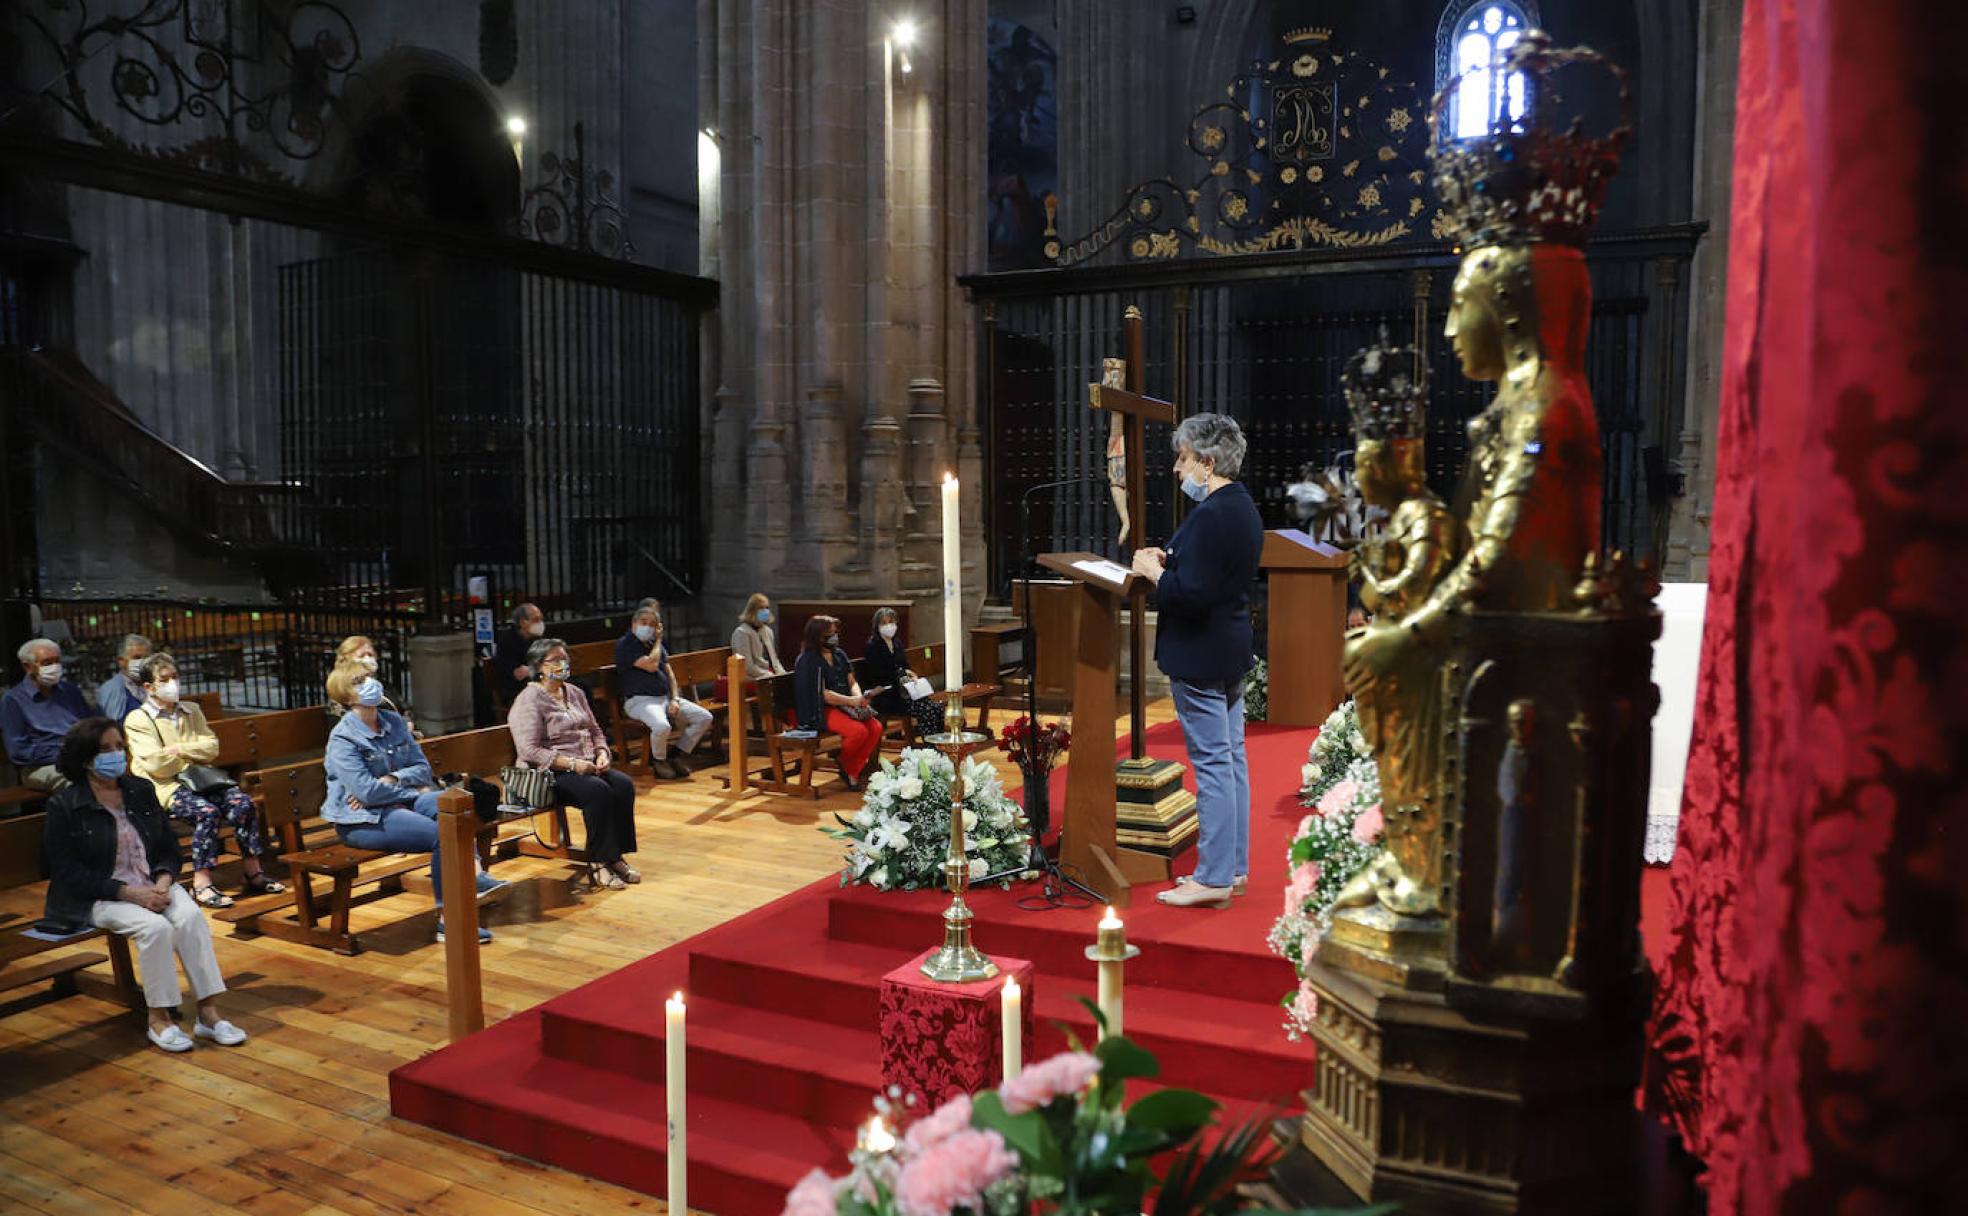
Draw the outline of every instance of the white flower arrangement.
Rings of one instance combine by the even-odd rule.
[[[951,791],[955,771],[946,755],[931,748],[911,748],[894,761],[885,759],[867,781],[862,807],[849,818],[836,817],[839,826],[821,829],[848,846],[841,872],[842,886],[863,881],[881,890],[939,888],[946,882],[941,868],[949,851]],[[993,765],[971,756],[964,760],[964,834],[971,881],[1017,868],[1029,856],[1029,828],[1022,808],[1006,795]]]
[[[1317,1011],[1317,999],[1306,972],[1331,924],[1332,909],[1339,893],[1380,851],[1383,834],[1378,770],[1359,728],[1354,703],[1349,699],[1329,716],[1310,748],[1308,763],[1303,767],[1302,801],[1316,810],[1302,820],[1288,853],[1288,878],[1282,912],[1266,939],[1271,949],[1292,963],[1301,982],[1283,998],[1286,1034],[1293,1042],[1307,1034]]]

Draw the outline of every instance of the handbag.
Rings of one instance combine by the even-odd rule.
[[[865,705],[846,705],[834,707],[839,709],[852,719],[862,721],[871,720],[877,716],[876,712],[870,707]]]
[[[505,789],[505,800],[508,804],[533,809],[545,809],[554,805],[556,784],[553,772],[549,769],[511,766],[501,768],[501,779]]]
[[[220,797],[237,786],[235,780],[222,769],[208,765],[194,764],[187,767],[179,773],[179,783],[201,798],[209,800]]]

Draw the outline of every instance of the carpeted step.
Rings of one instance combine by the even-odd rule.
[[[391,1107],[398,1116],[506,1151],[661,1197],[666,1190],[666,1099],[662,1085],[540,1053],[540,1014],[536,1011],[518,1016],[391,1074]],[[837,1173],[845,1169],[852,1131],[810,1122],[768,1108],[701,1095],[693,1085],[688,1111],[689,1195],[691,1208],[731,1216],[769,1216],[782,1210],[787,1190],[815,1164]]]
[[[1128,964],[1129,983],[1273,1005],[1298,982],[1289,963],[1264,948],[1265,923],[1221,936],[1228,945],[1130,933],[1131,940],[1142,947],[1143,955]],[[1083,951],[1094,942],[1099,910],[1064,910],[1050,913],[1002,912],[997,905],[1013,903],[1023,889],[1010,891],[984,890],[967,897],[979,920],[975,933],[979,949],[1032,960],[1042,973],[1072,974],[1090,968]],[[838,941],[874,944],[921,942],[924,949],[942,940],[942,914],[949,896],[929,893],[886,893],[856,886],[832,894],[827,903],[828,936]],[[1218,923],[1225,927],[1247,918],[1242,899],[1235,911],[1154,908],[1155,920],[1181,917],[1180,932],[1204,937]],[[1128,917],[1138,925],[1150,917],[1138,914]]]
[[[689,1001],[687,1072],[692,1092],[844,1128],[866,1121],[881,1083],[879,1042],[873,1022],[860,1030],[710,999],[694,992]],[[542,1007],[542,1048],[550,1057],[611,1068],[642,1080],[660,1083],[665,1075],[665,1018],[660,1004],[605,1001],[559,1002]]]

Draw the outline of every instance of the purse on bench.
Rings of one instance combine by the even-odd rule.
[[[505,791],[505,803],[533,810],[551,808],[555,802],[555,778],[551,770],[541,768],[506,766],[500,772]]]

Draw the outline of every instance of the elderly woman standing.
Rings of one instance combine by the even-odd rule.
[[[771,602],[763,593],[755,593],[750,596],[733,632],[730,644],[733,653],[745,660],[747,678],[756,680],[787,673],[777,653],[774,632],[770,627],[773,617]]]
[[[641,881],[640,873],[628,865],[624,855],[636,851],[634,811],[635,789],[632,779],[613,766],[606,739],[582,691],[571,683],[571,664],[566,644],[558,638],[540,638],[528,649],[528,665],[535,678],[514,701],[507,718],[520,764],[554,771],[556,802],[580,806],[585,821],[591,882],[598,888],[617,889]]]
[[[1159,615],[1155,659],[1169,681],[1187,750],[1197,778],[1199,831],[1197,871],[1157,898],[1170,905],[1224,907],[1246,886],[1249,869],[1250,789],[1244,737],[1243,692],[1245,676],[1254,661],[1248,591],[1258,572],[1264,526],[1250,493],[1236,478],[1246,449],[1246,440],[1234,418],[1200,413],[1184,420],[1173,433],[1174,471],[1183,492],[1197,503],[1163,549],[1141,549],[1133,555],[1133,569],[1154,584]]]
[[[221,849],[220,828],[229,822],[234,828],[242,857],[247,894],[269,894],[287,891],[287,887],[261,871],[261,832],[258,811],[251,798],[230,782],[195,789],[192,783],[195,767],[207,765],[218,756],[219,744],[197,703],[181,700],[177,663],[168,652],[158,652],[141,664],[138,677],[146,699],[126,716],[122,728],[128,744],[130,770],[151,782],[158,802],[174,816],[192,824],[193,896],[206,908],[229,908],[234,901],[216,888],[212,872]]]

